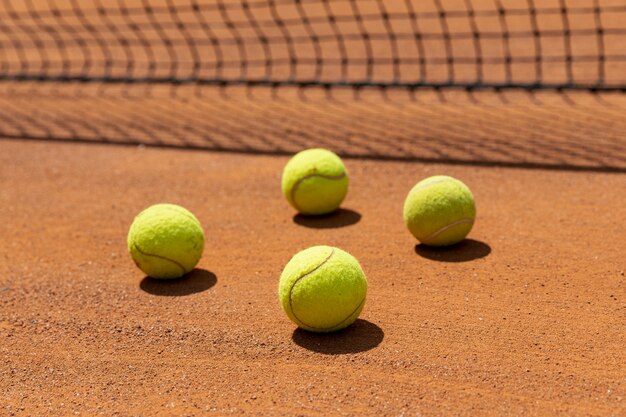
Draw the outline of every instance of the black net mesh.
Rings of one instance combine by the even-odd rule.
[[[411,87],[482,87],[624,89],[626,81],[626,5],[622,0],[211,0],[2,0],[0,4],[0,80],[33,80],[231,84]]]
[[[626,2],[620,0],[84,0],[0,0],[0,138],[10,138],[128,144],[288,155],[307,147],[324,146],[350,157],[466,164],[626,172],[626,95],[618,93],[626,89]]]

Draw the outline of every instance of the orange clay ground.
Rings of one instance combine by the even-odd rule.
[[[316,220],[297,217],[280,193],[280,175],[288,157],[6,139],[0,143],[0,415],[227,415],[374,415],[378,416],[579,415],[617,416],[626,414],[626,176],[619,174],[346,159],[352,183],[344,208],[339,214]],[[276,285],[283,266],[297,251],[315,244],[335,245],[349,251],[360,261],[369,279],[369,295],[360,321],[343,332],[319,336],[297,330],[279,308]],[[193,211],[205,227],[206,249],[198,270],[180,281],[161,282],[143,277],[126,252],[126,233],[135,213],[156,202],[176,202]],[[460,178],[475,192],[478,220],[468,240],[454,248],[437,250],[420,247],[403,225],[401,212],[405,195],[418,179],[442,172]]]

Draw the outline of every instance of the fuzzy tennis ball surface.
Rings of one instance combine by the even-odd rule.
[[[204,246],[204,234],[200,222],[191,212],[180,206],[172,204],[156,204],[144,210],[136,216],[130,228],[127,239],[128,249],[132,258],[138,267],[150,277],[165,279],[178,278],[191,271],[197,264],[201,257]]]
[[[421,243],[432,246],[446,246],[459,242],[465,238],[472,228],[476,214],[474,198],[469,188],[462,182],[450,176],[433,176],[418,182],[409,193],[404,204],[404,221],[409,230]]]
[[[281,275],[278,290],[281,306],[290,319],[301,328],[307,330],[315,332],[330,332],[342,329],[353,323],[358,317],[364,306],[367,289],[367,280],[357,260],[348,253],[338,248],[327,246],[315,246],[297,253],[286,265]]]
[[[316,148],[299,152],[287,163],[284,169],[282,179],[282,191],[288,201],[298,212],[308,215],[320,215],[329,213],[336,210],[342,203],[348,191],[349,178],[342,160],[334,153],[326,149]]]

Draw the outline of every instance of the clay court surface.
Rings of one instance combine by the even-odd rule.
[[[44,64],[35,45],[8,43],[22,54],[5,53],[0,91],[0,415],[36,416],[59,415],[180,416],[189,415],[502,416],[626,416],[626,94],[563,90],[369,89],[188,84],[54,80],[55,69],[80,78],[86,54],[58,40],[79,35],[57,29],[46,57],[50,80],[12,79],[28,69],[14,63],[30,61],[29,72]],[[361,319],[343,331],[321,336],[296,329],[279,307],[277,285],[283,267],[296,252],[319,243],[340,247],[359,259],[370,284]],[[134,216],[145,207],[162,202],[178,203],[192,211],[205,228],[206,248],[197,270],[179,280],[164,282],[145,277],[128,256],[125,237]],[[477,203],[477,223],[466,241],[447,249],[431,249],[417,244],[402,222],[402,206],[409,189],[419,180],[438,173],[458,177],[472,189]],[[319,145],[343,155],[352,183],[341,211],[321,218],[297,217],[280,192],[281,172],[291,153]],[[567,76],[562,62],[548,59],[540,74],[535,65],[512,65],[514,79],[530,82],[579,77],[578,81],[598,80],[598,65],[583,63]],[[8,1],[0,10],[5,18],[0,40],[29,36],[58,20],[42,2],[45,15],[13,22],[33,7],[17,1],[11,14]],[[123,76],[127,58],[142,51],[143,43],[131,42],[125,59],[121,49],[112,51],[120,60],[109,69],[99,66],[98,44],[87,42],[92,77]],[[177,74],[166,63],[150,70],[138,63],[132,75],[189,77],[192,59],[181,55]],[[624,81],[614,42],[605,44],[605,83],[614,86]],[[122,38],[133,24],[154,24],[119,10],[107,16],[111,34]],[[392,67],[376,64],[370,81],[397,81],[413,75],[412,66],[400,66],[400,78],[391,78]],[[507,68],[506,61],[484,62],[483,82],[501,83]],[[435,59],[424,81],[446,80],[447,61]],[[476,81],[476,66],[455,67],[454,82]],[[238,78],[242,56],[232,52],[233,67],[223,67],[224,79]],[[603,15],[607,35],[620,28],[620,13]],[[321,81],[342,76],[330,53]],[[268,76],[272,81],[289,76],[289,66],[276,65]],[[589,54],[595,53],[592,33],[576,42]],[[546,13],[544,24],[563,31],[558,15]],[[522,42],[512,55],[536,54],[531,44]],[[339,2],[338,15],[350,16],[349,2]],[[210,64],[194,76],[217,77]],[[475,1],[479,16],[493,4]],[[156,58],[168,60],[167,49],[153,50]],[[242,8],[229,12],[234,20],[246,17]],[[342,80],[349,84],[364,75],[356,72]],[[434,56],[442,49],[432,43],[426,52]],[[56,2],[64,11],[79,2]],[[295,84],[313,75],[298,71]],[[376,33],[385,29],[377,23],[367,28]],[[217,18],[219,10],[208,9],[206,17]],[[263,59],[259,44],[248,45]],[[434,19],[424,30],[439,30]],[[347,69],[359,68],[352,55]],[[310,11],[311,16],[323,16],[324,9]],[[101,23],[94,12],[87,23]],[[518,30],[510,39],[524,42]]]
[[[296,217],[279,192],[280,171],[288,158],[116,146],[3,140],[0,144],[2,240],[0,325],[3,413],[22,415],[96,414],[147,415],[255,414],[262,415],[623,415],[625,408],[624,326],[626,199],[623,175],[416,163],[346,160],[353,183],[343,212],[316,221]],[[339,245],[359,259],[370,281],[368,300],[360,321],[338,334],[316,335],[296,330],[277,305],[277,281],[283,266],[295,252],[315,244]],[[198,270],[180,281],[166,283],[144,278],[126,253],[125,235],[135,213],[150,204],[163,201],[177,202],[194,211],[206,229],[207,246]],[[474,190],[480,214],[470,240],[450,250],[431,250],[416,245],[400,218],[404,196],[417,179],[443,172],[462,179]]]

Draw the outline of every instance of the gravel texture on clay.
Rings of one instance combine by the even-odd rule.
[[[341,212],[318,219],[297,216],[281,194],[281,171],[289,157],[245,155],[114,146],[0,140],[0,414],[5,415],[241,415],[365,415],[388,416],[485,415],[626,415],[626,204],[626,180],[623,174],[533,170],[346,159],[352,185]],[[317,335],[297,330],[281,310],[277,296],[278,279],[285,264],[298,251],[316,244],[336,245],[357,257],[369,280],[367,303],[358,322],[337,334]],[[192,211],[204,226],[207,244],[199,268],[180,281],[162,282],[143,277],[126,252],[126,232],[136,213],[159,201],[180,204]],[[419,179],[442,173],[459,178],[469,186],[477,199],[477,220],[468,240],[451,249],[420,247],[403,225],[402,206],[407,193]]]

